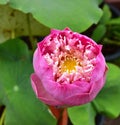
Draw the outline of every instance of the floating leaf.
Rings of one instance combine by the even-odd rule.
[[[98,4],[101,3],[95,0],[89,1],[91,0],[71,0],[67,1],[63,0],[30,0],[32,1],[26,0],[22,1],[14,0],[2,0],[1,4],[9,3],[10,6],[14,8],[22,11],[26,13],[32,13],[35,18],[36,19],[43,24],[50,28],[53,28],[62,29],[66,27],[70,27],[72,30],[80,32],[84,31],[89,28],[92,24],[97,23],[102,15],[102,12],[100,8],[98,8]]]
[[[5,119],[4,124],[7,125],[38,125],[47,124],[51,125],[55,124],[55,121],[48,112],[47,107],[40,102],[35,96],[30,83],[30,76],[31,72],[33,72],[32,64],[29,58],[29,52],[26,47],[25,43],[21,42],[23,41],[17,40],[16,39],[11,41],[5,42],[6,43],[0,45],[0,53],[0,78],[0,104],[6,105],[5,106],[6,109],[5,114]],[[5,57],[5,58],[2,57],[6,56]],[[3,50],[3,53],[1,53],[2,52]]]
[[[112,64],[108,64],[109,67],[109,71],[108,71],[106,84],[102,90],[98,95],[96,99],[93,102],[98,111],[99,112],[103,113],[111,117],[117,117],[120,113],[119,106],[120,108],[120,68],[119,68],[116,66]]]
[[[108,22],[111,18],[112,14],[108,5],[106,3],[103,7],[103,14],[100,20],[100,23],[103,24],[107,24]]]
[[[0,5],[0,43],[1,43],[9,39],[15,37],[26,36],[30,37],[28,36],[46,36],[49,32],[49,28],[44,26],[44,25],[41,24],[33,18],[32,14],[26,14],[22,12],[15,9],[12,9],[10,6],[6,5]]]
[[[102,39],[106,32],[106,28],[105,25],[101,24],[99,24],[95,29],[93,32],[92,36],[92,40],[93,38],[96,42],[100,42],[101,38]]]
[[[95,121],[94,123],[95,119],[94,119],[96,114],[91,104],[89,103],[90,104],[85,104],[87,105],[73,107],[68,109],[68,113],[73,124],[76,125],[81,125],[79,124],[84,125],[95,125]]]

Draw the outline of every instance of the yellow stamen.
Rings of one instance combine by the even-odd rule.
[[[74,67],[78,64],[77,63],[76,59],[75,59],[71,57],[67,57],[64,61],[61,66],[61,70],[62,72],[66,72],[70,73],[76,70],[76,67]]]

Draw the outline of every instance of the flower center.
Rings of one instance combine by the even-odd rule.
[[[51,37],[45,44],[44,53],[43,52],[44,57],[49,65],[52,67],[53,71],[53,76],[56,82],[57,82],[61,84],[69,83],[73,83],[74,81],[81,80],[89,82],[90,80],[92,71],[94,68],[96,60],[96,55],[97,57],[95,45],[92,43],[87,39],[85,43],[82,42],[80,37],[79,39],[77,35],[75,36],[77,37],[73,38],[74,34],[69,34],[69,37],[59,34],[59,35],[52,39]]]
[[[61,72],[64,72],[71,73],[76,71],[76,68],[77,62],[74,58],[70,57],[66,57],[66,58],[61,65]]]

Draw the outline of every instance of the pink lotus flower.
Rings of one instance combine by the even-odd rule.
[[[72,106],[84,104],[89,102],[95,98],[98,93],[102,88],[104,86],[106,73],[107,69],[106,63],[101,51],[102,46],[101,45],[97,45],[93,40],[83,35],[71,31],[71,30],[67,28],[61,31],[59,30],[52,30],[50,34],[44,40],[39,43],[33,57],[33,63],[35,74],[34,72],[31,76],[31,81],[33,89],[40,100],[46,104],[56,106]]]

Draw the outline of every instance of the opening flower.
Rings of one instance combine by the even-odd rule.
[[[71,106],[84,104],[89,102],[94,99],[103,86],[105,82],[105,79],[107,68],[104,57],[101,52],[102,46],[97,44],[91,39],[84,35],[78,34],[80,33],[73,32],[69,29],[67,28],[61,31],[59,30],[52,30],[50,34],[42,41],[38,43],[38,46],[34,54],[33,60],[33,64],[35,73],[32,74],[31,77],[32,86],[38,98],[45,103],[49,105],[58,106]]]

